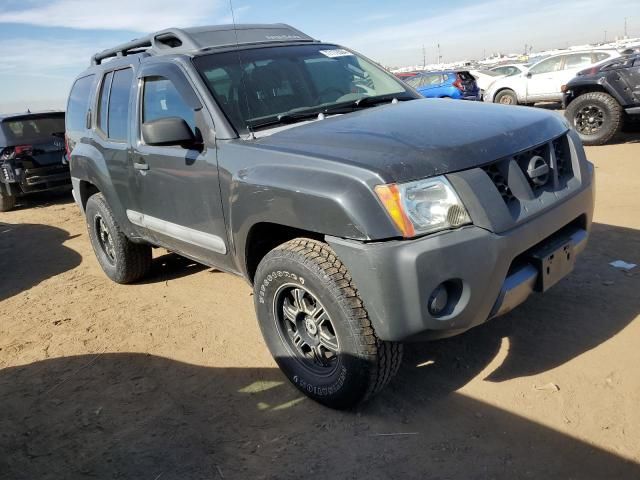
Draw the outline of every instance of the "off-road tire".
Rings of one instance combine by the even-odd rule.
[[[125,284],[134,282],[144,277],[150,269],[152,260],[152,251],[150,246],[131,242],[121,230],[114,218],[112,211],[101,192],[89,197],[86,206],[86,216],[88,231],[91,243],[98,261],[106,275],[116,283]],[[98,217],[102,219],[111,237],[113,246],[114,260],[111,260],[101,244],[97,225]]]
[[[402,344],[382,341],[377,337],[366,310],[349,273],[335,253],[327,244],[312,239],[298,238],[281,245],[270,252],[260,262],[254,280],[254,296],[256,312],[264,338],[277,363],[290,381],[307,396],[331,408],[344,409],[351,408],[366,400],[383,389],[398,371],[402,357]],[[312,372],[305,366],[303,357],[292,350],[278,324],[276,294],[288,285],[301,286],[317,298],[330,316],[340,347],[336,357],[336,370],[329,375],[319,375]]]
[[[0,212],[6,212],[11,210],[15,207],[16,201],[16,197],[13,195],[8,195],[4,193],[0,192]]]
[[[497,103],[509,105],[518,105],[518,99],[516,94],[513,90],[505,89],[497,93],[494,98],[494,103]],[[511,100],[511,103],[506,103],[502,100],[507,98]]]
[[[584,145],[592,146],[605,144],[609,141],[622,129],[623,123],[624,111],[618,102],[611,96],[603,92],[589,92],[579,96],[570,103],[566,109],[565,116],[576,130]],[[581,110],[590,105],[597,107],[604,113],[604,122],[602,126],[595,134],[589,135],[581,133],[576,124],[578,114]]]

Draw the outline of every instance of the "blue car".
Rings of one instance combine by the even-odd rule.
[[[471,100],[481,100],[480,90],[477,85],[475,78],[467,71],[450,71],[446,71],[426,72],[418,74],[405,80],[405,82],[414,88],[426,98],[445,98]]]

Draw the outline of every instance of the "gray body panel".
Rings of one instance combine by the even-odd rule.
[[[508,106],[475,102],[452,102],[440,99],[423,99],[381,106],[305,124],[258,139],[255,146],[282,152],[313,156],[372,170],[387,182],[403,182],[475,167],[542,143],[567,131],[567,125],[561,117],[539,109],[527,108],[515,109]]]
[[[593,184],[590,179],[580,192],[539,217],[502,234],[497,234],[476,226],[464,227],[456,231],[441,233],[411,241],[391,241],[369,244],[330,237],[326,239],[350,271],[378,336],[383,340],[395,341],[433,339],[457,334],[482,323],[498,312],[502,315],[526,299],[532,291],[526,284],[531,281],[529,276],[519,280],[516,285],[508,285],[510,269],[516,258],[575,220],[580,219],[580,225],[570,232],[577,237],[574,253],[579,254],[586,246],[586,234],[590,228],[594,197]],[[453,279],[461,281],[463,287],[460,300],[451,314],[437,319],[429,313],[427,302],[432,291],[440,284]],[[525,287],[525,292],[503,309],[502,304],[510,300],[501,296],[502,289],[516,289],[522,283]]]

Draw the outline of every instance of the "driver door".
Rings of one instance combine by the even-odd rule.
[[[137,142],[133,151],[133,166],[136,172],[133,189],[137,198],[138,211],[127,211],[128,218],[133,223],[145,228],[158,244],[178,253],[210,265],[224,266],[229,262],[227,234],[223,217],[218,175],[216,149],[211,120],[204,115],[200,99],[179,67],[173,64],[143,66],[138,76],[139,85]],[[186,121],[195,137],[202,139],[201,145],[189,147],[146,145],[140,132],[142,123],[168,117],[179,117]]]

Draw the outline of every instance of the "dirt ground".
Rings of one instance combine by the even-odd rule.
[[[627,274],[608,265],[618,259],[640,264],[640,139],[637,135],[608,146],[588,149],[588,156],[597,165],[597,209],[591,242],[573,274],[544,296],[535,296],[514,312],[453,339],[407,346],[402,372],[385,392],[354,412],[333,412],[302,397],[280,374],[263,343],[255,320],[250,287],[241,280],[157,250],[152,275],[142,283],[129,286],[114,285],[103,275],[92,253],[82,216],[69,195],[38,197],[11,212],[0,214],[0,479],[122,478],[155,480],[280,478],[393,479],[489,479],[493,478],[640,479],[640,267]]]

